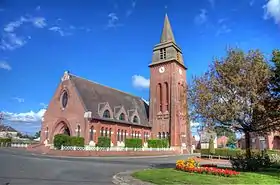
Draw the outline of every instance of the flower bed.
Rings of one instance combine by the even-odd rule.
[[[212,175],[216,175],[228,177],[232,176],[236,176],[240,174],[240,173],[233,170],[217,168],[217,166],[211,165],[204,165],[200,166],[198,162],[195,159],[191,158],[187,160],[178,160],[176,163],[176,169],[182,171],[193,173],[207,174]]]

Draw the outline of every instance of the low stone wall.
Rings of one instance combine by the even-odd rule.
[[[97,156],[137,156],[154,156],[167,155],[171,155],[180,154],[180,151],[73,151],[55,150],[49,150],[49,151],[45,153],[49,155],[62,156],[78,156],[82,157]]]

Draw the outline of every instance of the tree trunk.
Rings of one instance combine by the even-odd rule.
[[[246,157],[250,158],[251,156],[251,145],[249,144],[251,144],[250,140],[251,142],[250,132],[246,131],[245,134],[245,143],[246,153]]]

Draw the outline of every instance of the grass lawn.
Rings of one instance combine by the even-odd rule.
[[[150,182],[156,184],[164,185],[169,184],[181,184],[179,185],[188,184],[194,185],[209,184],[266,184],[264,185],[271,184],[280,184],[280,170],[272,170],[265,172],[251,173],[253,172],[241,172],[239,176],[233,177],[224,177],[211,175],[201,174],[197,174],[180,171],[170,168],[165,168],[163,169],[152,169],[135,172],[132,176],[143,181]]]

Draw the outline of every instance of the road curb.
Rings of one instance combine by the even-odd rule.
[[[118,173],[112,177],[112,183],[118,185],[155,185],[153,184],[148,182],[144,182],[140,180],[136,179],[131,176],[131,174],[137,171],[140,171],[138,170],[132,170],[134,171],[130,171],[122,172]],[[148,170],[146,169],[145,169],[143,170]],[[149,167],[148,169],[150,169]]]

